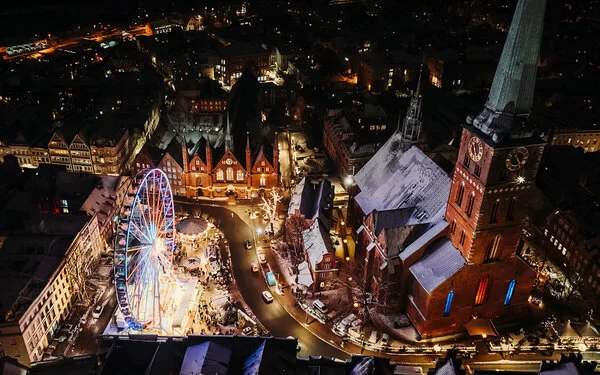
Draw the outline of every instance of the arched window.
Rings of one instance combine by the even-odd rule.
[[[498,234],[492,239],[488,245],[484,261],[492,260],[497,259],[499,255],[498,250],[501,240],[501,236]]]
[[[474,304],[476,305],[480,305],[484,303],[488,286],[489,282],[489,276],[484,276],[480,281],[478,287],[476,295]]]
[[[222,169],[218,169],[216,173],[216,177],[217,181],[223,181],[224,179],[224,174]]]
[[[231,167],[229,167],[226,169],[227,181],[233,181],[234,179],[234,175],[233,168]]]
[[[470,217],[472,213],[474,204],[475,194],[473,191],[469,196],[467,205],[466,210],[466,214]]]
[[[263,175],[260,179],[260,187],[265,187],[266,185],[266,179]]]
[[[461,207],[464,194],[464,183],[460,185],[459,186],[457,191],[455,203],[459,206]]]
[[[496,223],[497,221],[497,214],[500,201],[498,198],[493,204],[491,211],[490,218],[490,223]]]
[[[238,169],[237,172],[237,180],[239,181],[243,181],[244,179],[244,172],[240,169]]]
[[[516,284],[516,280],[513,279],[509,284],[507,292],[505,297],[504,304],[505,306],[509,305],[513,295]]]
[[[466,237],[466,233],[463,229],[460,235],[459,242],[461,246],[463,246],[465,242]]]
[[[450,291],[447,296],[446,302],[444,310],[444,316],[448,316],[450,312],[452,303],[453,302],[454,292],[455,291]]]
[[[516,197],[513,197],[510,202],[509,205],[508,211],[507,212],[506,221],[511,221],[513,220],[513,216],[514,210],[516,203]]]
[[[450,227],[450,234],[453,235],[455,234],[456,230],[457,223],[456,220],[453,220]]]

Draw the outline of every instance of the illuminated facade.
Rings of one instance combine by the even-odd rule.
[[[157,100],[150,108],[149,115],[140,126],[139,130],[132,127],[126,127],[110,126],[100,123],[97,128],[86,128],[73,135],[68,130],[64,131],[58,130],[51,135],[46,148],[13,142],[8,144],[0,142],[0,162],[7,155],[14,155],[22,168],[36,168],[41,164],[51,164],[65,167],[68,172],[107,175],[119,175],[129,170],[133,159],[156,130],[160,119],[160,100]]]
[[[163,170],[169,179],[174,195],[193,197],[199,196],[214,197],[234,196],[238,198],[249,198],[257,196],[262,191],[271,190],[280,186],[279,169],[279,152],[276,140],[274,148],[266,139],[253,149],[250,143],[249,135],[243,154],[234,152],[228,146],[213,147],[203,136],[190,151],[174,138],[165,151],[160,151],[147,148],[137,155],[133,165],[134,174],[144,168],[159,168]]]
[[[103,246],[96,216],[66,215],[41,215],[33,225],[29,227],[29,233],[9,237],[4,241],[0,263],[5,270],[0,279],[13,300],[5,300],[0,325],[0,341],[3,354],[14,358],[26,365],[42,359],[44,350],[50,343],[59,326],[59,322],[66,319],[73,306],[73,298],[84,286],[87,273],[98,260]],[[20,263],[20,267],[5,268],[16,262]]]
[[[600,150],[600,130],[559,129],[553,129],[548,138],[548,143],[551,145],[571,145],[577,148],[581,148],[586,152],[594,152]]]

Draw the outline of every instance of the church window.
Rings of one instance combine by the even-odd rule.
[[[466,169],[469,169],[471,159],[470,158],[467,152],[464,157],[464,159],[463,163]]]
[[[224,174],[222,169],[218,169],[216,173],[216,177],[217,181],[223,181],[224,179]]]
[[[469,196],[467,205],[466,210],[466,214],[470,217],[472,213],[474,204],[475,194],[473,191]]]
[[[243,181],[244,179],[244,172],[242,170],[238,169],[237,172],[237,180],[239,181]]]
[[[229,167],[226,169],[227,179],[229,181],[233,181],[234,179],[234,177],[233,168]]]
[[[453,235],[455,234],[456,228],[456,224],[457,226],[456,220],[453,220],[451,224],[450,230],[450,234]]]
[[[464,194],[464,183],[458,186],[457,193],[455,202],[459,207],[460,205],[461,207]]]
[[[491,211],[490,218],[490,223],[496,223],[497,221],[497,214],[500,201],[498,198],[493,204]]]
[[[459,240],[459,242],[461,246],[464,245],[466,236],[466,234],[465,230],[462,230]]]
[[[259,183],[260,183],[260,187],[265,187],[266,185],[266,180],[264,176],[262,178],[261,176]]]
[[[512,221],[513,219],[513,214],[516,203],[516,197],[513,197],[510,202],[507,214],[506,221]]]
[[[489,243],[487,248],[485,257],[485,261],[497,259],[499,255],[498,252],[499,245],[501,241],[501,237],[500,235],[496,235]]]
[[[261,166],[265,166],[265,162],[263,161],[261,161]]]
[[[480,165],[476,164],[475,165],[474,170],[474,174],[476,177],[480,177],[481,172],[481,168]]]
[[[195,165],[198,165],[196,166],[200,165],[200,161],[199,160],[195,160]]]
[[[505,297],[504,304],[505,306],[509,305],[513,295],[516,284],[516,280],[513,279],[509,284],[507,292]]]
[[[448,316],[450,313],[451,307],[453,300],[454,295],[454,291],[450,291],[447,296],[446,302],[444,310],[444,316]]]
[[[475,297],[475,305],[479,305],[483,304],[485,299],[487,290],[489,283],[489,276],[484,276],[480,281],[478,285],[477,293]]]

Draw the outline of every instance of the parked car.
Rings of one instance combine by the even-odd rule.
[[[266,259],[265,254],[261,253],[258,256],[258,258],[261,264],[266,264],[267,260]]]
[[[271,293],[268,291],[263,291],[262,293],[262,297],[265,302],[267,303],[271,303],[273,301],[273,297]]]
[[[254,261],[251,265],[251,268],[252,272],[256,272],[255,273],[259,271],[259,267],[256,262],[255,264]]]
[[[368,343],[372,344],[376,344],[378,341],[378,331],[374,330],[375,331],[372,331],[368,340]]]
[[[380,338],[381,345],[386,346],[388,345],[389,341],[389,334],[387,333],[382,333],[381,340]]]
[[[248,239],[244,241],[244,245],[246,249],[251,249],[252,247],[252,243],[250,239]]]
[[[328,314],[328,310],[326,306],[323,302],[319,300],[315,300],[313,303],[313,307],[319,311],[324,314]]]
[[[104,305],[97,305],[94,310],[92,315],[94,319],[99,319],[104,309]]]
[[[79,321],[81,325],[85,325],[87,322],[87,315],[85,315],[81,317]]]

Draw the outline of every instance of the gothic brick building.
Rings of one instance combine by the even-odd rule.
[[[261,192],[269,191],[280,186],[277,135],[276,133],[273,146],[265,137],[253,147],[250,135],[248,133],[245,147],[235,153],[231,142],[226,140],[221,146],[212,146],[207,138],[203,137],[194,145],[184,146],[186,142],[181,142],[175,136],[164,151],[148,144],[137,156],[134,162],[134,174],[141,169],[157,167],[162,169],[167,175],[171,183],[174,194],[190,198],[199,196],[210,197],[234,196],[238,198],[250,198],[258,196]]]
[[[518,256],[518,248],[521,231],[521,221],[526,215],[545,144],[535,134],[529,119],[536,73],[536,66],[543,26],[545,0],[519,0],[494,81],[484,109],[475,119],[469,118],[462,131],[457,163],[451,179],[416,147],[407,148],[407,127],[418,125],[405,121],[404,129],[397,131],[375,156],[356,176],[358,194],[354,198],[363,213],[362,225],[357,229],[358,259],[365,259],[365,277],[376,300],[395,310],[404,311],[423,337],[459,332],[473,319],[480,318],[484,321],[507,322],[523,318],[528,314],[528,300],[536,272]]]

